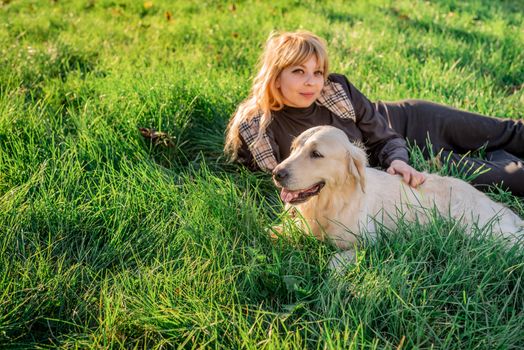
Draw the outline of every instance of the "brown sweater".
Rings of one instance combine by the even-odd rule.
[[[281,110],[272,112],[273,118],[266,132],[268,136],[277,161],[281,162],[289,156],[291,143],[296,136],[311,127],[322,125],[331,125],[344,131],[350,140],[363,142],[366,147],[371,165],[387,168],[393,160],[398,159],[409,162],[408,154],[405,140],[389,127],[385,117],[380,114],[374,105],[341,74],[330,74],[328,79],[342,84],[352,103],[356,114],[356,123],[350,119],[342,119],[335,115],[325,107],[316,103],[306,108],[297,108],[286,106]],[[239,161],[254,170],[258,168],[243,138],[243,143],[239,151]]]

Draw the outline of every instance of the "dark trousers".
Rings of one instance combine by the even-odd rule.
[[[488,170],[472,180],[472,184],[481,190],[485,190],[491,185],[495,184],[511,191],[514,195],[524,197],[524,125],[522,120],[500,119],[469,112],[443,105],[421,100],[403,100],[394,102],[377,102],[376,106],[392,128],[412,144],[417,144],[423,151],[425,157],[441,152],[441,160],[453,163],[460,171],[464,171],[468,175],[480,168]],[[481,159],[468,156],[468,152],[477,151],[484,148],[485,156]],[[431,150],[426,147],[428,138],[432,146]]]

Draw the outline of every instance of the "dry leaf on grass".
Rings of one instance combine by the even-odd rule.
[[[174,141],[175,137],[170,135],[165,132],[157,131],[155,129],[143,128],[142,127],[138,129],[144,138],[149,140],[155,145],[161,145],[167,147],[173,147],[175,146]]]

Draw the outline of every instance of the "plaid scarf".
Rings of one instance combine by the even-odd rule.
[[[271,171],[278,164],[274,154],[267,134],[263,133],[261,140],[254,145],[254,140],[258,137],[260,121],[262,116],[262,111],[260,111],[249,121],[243,121],[240,125],[239,129],[241,134],[248,146],[259,168],[265,171]],[[315,102],[319,105],[325,107],[338,117],[344,119],[350,119],[356,122],[356,117],[354,108],[342,84],[327,80],[320,96]]]

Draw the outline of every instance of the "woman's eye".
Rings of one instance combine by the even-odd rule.
[[[315,150],[316,151],[312,151],[311,154],[311,158],[323,158],[323,155],[319,153],[319,152]]]
[[[314,73],[318,76],[323,76],[323,72],[321,71],[317,71]]]
[[[295,73],[303,73],[303,70],[301,69],[296,69],[291,72]]]

